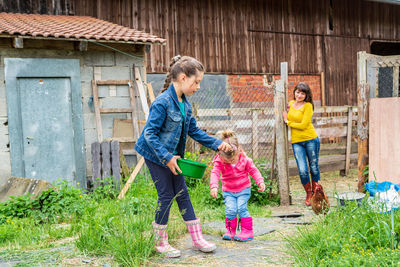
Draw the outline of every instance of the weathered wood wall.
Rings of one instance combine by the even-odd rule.
[[[166,38],[167,46],[152,46],[147,61],[149,74],[165,72],[171,58],[177,54],[191,55],[201,60],[205,65],[208,73],[279,73],[280,62],[288,62],[289,73],[315,74],[325,72],[325,91],[326,105],[356,105],[356,51],[369,51],[373,41],[400,41],[400,5],[387,4],[361,0],[250,0],[246,1],[228,0],[198,0],[194,1],[178,0],[32,0],[0,0],[0,9],[4,11],[17,12],[88,15],[148,32]]]
[[[171,57],[177,54],[187,54],[200,59],[206,66],[207,72],[218,73],[279,73],[279,63],[285,61],[289,62],[289,73],[316,73],[325,72],[326,96],[326,105],[356,105],[356,51],[370,51],[370,45],[375,40],[400,40],[400,6],[359,0],[350,1],[342,0],[252,0],[246,1],[224,0],[208,1],[162,0],[121,0],[117,1],[99,0],[75,0],[75,15],[90,15],[149,32],[167,38],[167,46],[152,46],[148,61],[148,73],[165,72]]]
[[[0,0],[0,12],[21,13],[35,13],[42,14],[63,15],[73,15],[73,5],[72,7],[73,1],[71,0]]]

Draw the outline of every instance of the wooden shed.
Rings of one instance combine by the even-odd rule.
[[[98,19],[81,16],[66,16],[0,13],[0,184],[11,176],[16,176],[43,179],[53,182],[58,179],[79,183],[82,187],[86,187],[87,176],[91,176],[91,143],[99,140],[93,103],[94,92],[98,93],[98,99],[103,109],[119,107],[122,113],[107,114],[99,116],[102,127],[102,138],[112,137],[113,122],[114,118],[129,118],[128,111],[132,104],[127,81],[133,80],[135,66],[142,77],[146,77],[145,62],[146,46],[153,44],[162,44],[166,41],[153,35]],[[101,85],[104,80],[116,81],[114,86]],[[92,84],[97,84],[97,89],[93,90]]]

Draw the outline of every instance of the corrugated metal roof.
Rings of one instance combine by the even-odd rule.
[[[122,42],[164,44],[167,40],[144,32],[119,25],[106,21],[86,16],[68,16],[50,15],[28,14],[0,13],[0,34],[7,34],[19,36],[30,36],[34,37],[78,39],[96,40],[98,41],[105,40],[107,41]]]

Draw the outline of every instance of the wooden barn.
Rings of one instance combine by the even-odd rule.
[[[229,82],[235,78],[253,74],[252,79],[261,81],[261,86],[265,74],[279,74],[280,62],[288,61],[290,89],[301,79],[310,83],[317,100],[323,105],[336,106],[357,104],[357,81],[356,77],[357,51],[365,51],[372,54],[387,55],[400,54],[400,36],[400,6],[396,0],[303,0],[262,0],[240,1],[229,0],[207,1],[196,0],[188,2],[183,0],[68,0],[46,1],[2,0],[0,4],[0,10],[8,12],[56,14],[90,16],[147,32],[167,39],[166,46],[150,46],[147,58],[147,73],[165,73],[170,59],[177,54],[194,56],[204,62],[208,73],[221,74],[226,75],[225,89],[233,89],[246,87],[246,83],[236,83]]]

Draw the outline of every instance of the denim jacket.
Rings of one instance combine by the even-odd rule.
[[[182,123],[182,117],[177,96],[172,83],[169,88],[159,96],[156,99],[150,106],[149,116],[142,132],[135,146],[135,150],[146,159],[160,165],[165,166],[172,159],[174,149],[183,159],[184,155],[187,135],[206,147],[216,150],[223,141],[210,136],[198,127],[195,119],[192,114],[192,107],[184,95],[182,97],[185,107],[184,123]],[[181,145],[177,147],[180,140],[182,129],[183,131]]]

